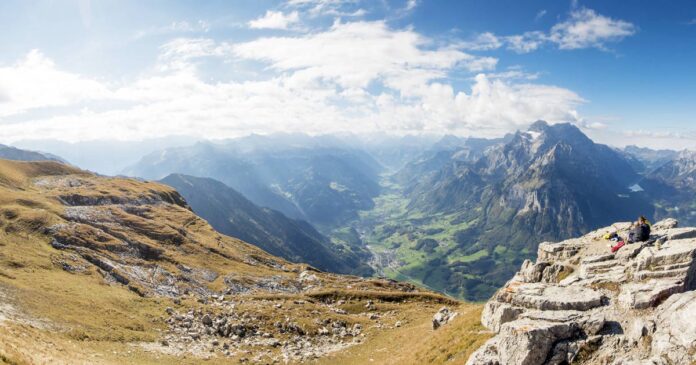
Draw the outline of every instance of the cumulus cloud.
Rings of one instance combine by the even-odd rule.
[[[409,11],[415,9],[418,5],[419,1],[417,0],[407,0],[405,8],[406,11]]]
[[[0,117],[20,114],[32,109],[65,106],[89,100],[94,100],[110,96],[110,90],[101,83],[82,76],[57,69],[53,61],[48,58],[38,50],[33,49],[25,57],[13,65],[0,68]]]
[[[255,29],[276,29],[285,30],[299,22],[299,13],[295,11],[285,14],[280,11],[273,11],[269,10],[262,16],[248,22],[249,27]]]
[[[160,46],[160,53],[158,57],[158,71],[182,70],[187,69],[194,70],[196,65],[195,60],[207,57],[216,57],[223,56],[229,52],[229,45],[223,42],[219,44],[214,40],[207,38],[176,38]]]
[[[530,31],[520,34],[505,36],[498,36],[489,32],[478,35],[476,39],[469,42],[471,50],[485,50],[496,49],[505,44],[506,48],[517,53],[528,53],[536,50],[547,44],[552,44],[563,50],[569,50],[591,48],[606,50],[608,43],[617,42],[636,33],[637,27],[632,23],[619,19],[615,19],[599,14],[592,9],[582,8],[574,8],[567,19],[554,25],[548,32],[540,31]],[[545,10],[537,14],[537,19],[544,15]]]
[[[504,38],[507,43],[507,48],[515,52],[520,53],[528,53],[536,50],[542,46],[546,42],[548,38],[543,32],[537,31],[529,31],[531,32],[526,32],[520,35],[516,35],[510,36]]]
[[[345,131],[360,132],[386,131],[401,133],[425,131],[457,133],[467,135],[498,135],[538,119],[552,121],[580,121],[576,108],[585,101],[574,92],[557,86],[531,83],[521,70],[512,68],[507,77],[493,72],[497,59],[474,56],[462,51],[458,44],[440,46],[411,29],[392,29],[383,22],[337,23],[326,30],[289,37],[265,37],[242,43],[232,44],[199,38],[172,40],[161,47],[157,71],[131,82],[115,85],[105,84],[60,69],[37,51],[13,65],[0,69],[0,76],[14,75],[11,83],[7,77],[0,77],[0,95],[8,96],[0,104],[0,115],[15,117],[23,113],[22,122],[4,123],[0,131],[0,139],[9,141],[38,136],[68,140],[108,138],[133,139],[170,135],[188,135],[205,138],[228,138],[251,133],[294,132],[321,133]],[[255,63],[265,71],[265,78],[246,81],[232,79],[211,81],[200,75],[199,70],[209,58]],[[447,81],[452,72],[477,73],[470,81],[470,85],[456,88]],[[67,107],[49,117],[31,112],[46,105],[62,105]],[[80,105],[87,100],[100,100],[98,105]]]
[[[353,8],[360,2],[356,0],[288,0],[286,5],[293,8],[300,8],[312,17],[315,17],[324,15],[337,16],[358,17],[366,14],[366,10],[359,8],[355,10],[349,10],[352,6]]]
[[[490,32],[486,32],[479,34],[473,39],[469,41],[462,42],[461,46],[465,49],[475,51],[484,51],[497,49],[501,47],[503,43],[496,35]]]
[[[209,32],[211,28],[211,24],[204,20],[199,20],[195,22],[183,21],[174,21],[169,24],[164,26],[152,27],[145,30],[138,31],[133,38],[138,39],[150,36],[154,36],[171,34],[182,33],[205,33]]]
[[[378,79],[387,85],[405,93],[412,87],[416,87],[436,78],[445,77],[447,70],[457,67],[462,67],[471,71],[481,71],[493,69],[497,60],[490,57],[477,57],[451,47],[432,49],[426,49],[430,41],[412,30],[392,30],[382,21],[369,22],[335,23],[328,31],[300,37],[270,37],[234,45],[232,49],[237,57],[265,62],[278,71],[293,71],[293,80],[311,83],[320,80],[334,82],[342,87],[367,87],[370,82]]]
[[[496,72],[487,74],[487,77],[491,79],[516,80],[537,80],[541,74],[537,72],[533,73],[524,71],[520,66],[512,66],[504,71]]]
[[[599,14],[593,10],[585,8],[581,8],[571,12],[569,19],[553,26],[549,35],[549,40],[557,44],[560,49],[598,48],[603,49],[606,43],[619,41],[636,33],[636,26],[629,22],[610,18]]]

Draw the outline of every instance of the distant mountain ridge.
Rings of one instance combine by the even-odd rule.
[[[336,224],[355,217],[358,210],[370,209],[373,205],[372,198],[379,194],[378,173],[383,169],[371,156],[363,151],[340,147],[328,147],[323,144],[311,145],[304,147],[260,136],[253,136],[239,141],[220,143],[198,143],[193,146],[163,150],[146,156],[137,164],[123,171],[127,175],[151,179],[159,179],[172,173],[180,173],[194,176],[214,178],[237,190],[257,205],[277,210],[290,217],[305,219],[315,224],[326,225]]]
[[[652,216],[654,209],[646,193],[628,188],[642,179],[623,155],[610,147],[595,143],[573,125],[565,123],[550,125],[540,120],[531,125],[528,130],[515,133],[507,142],[494,144],[482,152],[478,158],[460,158],[456,152],[433,156],[432,166],[442,166],[428,173],[417,172],[403,190],[409,195],[408,216],[415,217],[408,220],[410,242],[433,239],[440,243],[435,250],[424,252],[411,245],[400,245],[396,254],[405,258],[422,255],[417,264],[402,274],[422,279],[425,284],[474,299],[486,298],[512,275],[510,268],[519,265],[524,257],[533,257],[538,241],[554,241],[579,235],[611,222],[632,220],[641,214]],[[443,236],[443,230],[456,230]],[[376,238],[382,240],[388,237],[383,235]]]
[[[665,149],[659,150],[655,150],[648,148],[629,145],[624,148],[623,151],[627,156],[634,159],[638,162],[637,171],[648,173],[657,168],[671,161],[676,158],[679,152],[678,151]]]
[[[271,209],[258,207],[239,193],[220,182],[209,178],[201,178],[178,174],[172,174],[159,181],[176,189],[198,215],[205,219],[219,232],[249,242],[270,253],[298,263],[306,262],[322,270],[340,273],[353,273],[367,275],[372,274],[369,266],[360,263],[360,258],[349,252],[343,251],[315,229],[307,222],[291,219],[279,212]]]
[[[14,147],[0,144],[0,158],[4,159],[22,161],[46,161],[67,162],[59,157],[49,153],[21,149]]]

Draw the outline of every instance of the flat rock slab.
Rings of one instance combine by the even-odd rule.
[[[538,248],[538,261],[555,261],[567,259],[577,254],[586,244],[587,242],[576,239],[555,243],[544,242],[540,244]]]
[[[581,262],[584,264],[588,264],[613,260],[615,256],[613,253],[607,253],[609,254],[604,254],[589,256],[582,259]]]
[[[693,261],[696,253],[696,239],[683,239],[681,240],[668,241],[660,250],[654,247],[649,247],[643,250],[638,256],[638,268],[643,269],[650,268],[650,266],[669,265]]]
[[[674,295],[668,299],[658,308],[659,312],[657,319],[657,330],[653,337],[652,346],[653,355],[665,355],[674,363],[692,363],[696,362],[696,291],[691,291],[686,293]]]
[[[593,289],[579,286],[573,286],[565,287],[540,283],[521,283],[513,286],[511,284],[499,293],[500,300],[516,306],[541,310],[573,310],[584,311],[601,306],[603,302],[603,297],[601,293]]]
[[[687,239],[692,238],[696,238],[696,228],[688,227],[684,228],[672,228],[654,232],[655,235],[664,236],[668,240],[672,241],[673,240]]]
[[[587,263],[581,264],[580,269],[580,276],[584,278],[588,278],[595,274],[597,274],[612,271],[612,272],[618,268],[619,271],[623,271],[624,266],[616,260],[606,260],[608,261],[603,261],[591,263]]]
[[[674,279],[665,279],[661,280],[653,279],[646,282],[625,284],[621,286],[621,291],[618,298],[618,302],[622,307],[631,309],[643,309],[653,307],[659,304],[665,299],[673,294],[682,292],[684,289],[684,285],[683,281]]]
[[[519,319],[526,319],[534,321],[540,321],[546,323],[561,323],[572,324],[578,328],[582,328],[586,336],[587,335],[593,335],[599,332],[606,322],[605,315],[599,311],[590,312],[586,311],[575,311],[571,310],[567,311],[546,311],[530,310],[519,315]]]

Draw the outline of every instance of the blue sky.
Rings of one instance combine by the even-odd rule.
[[[2,1],[0,6],[0,126],[0,143],[32,138],[51,138],[71,141],[108,138],[139,139],[169,135],[189,135],[205,138],[224,138],[253,133],[292,131],[324,133],[333,131],[415,133],[452,133],[462,135],[495,136],[523,127],[537,119],[575,122],[598,141],[619,145],[633,143],[655,147],[696,148],[696,71],[696,5],[691,1],[429,1],[425,0],[147,1]]]

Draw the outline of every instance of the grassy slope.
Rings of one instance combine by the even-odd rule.
[[[423,311],[421,307],[415,307],[407,309],[407,315],[403,315],[402,327],[394,329],[390,335],[377,338],[363,346],[353,347],[343,352],[319,361],[319,364],[338,364],[355,365],[372,363],[377,364],[393,365],[448,364],[464,364],[470,355],[490,337],[479,322],[482,306],[474,304],[462,304],[455,309],[459,314],[452,322],[436,331],[432,330],[430,322],[430,311]]]
[[[45,228],[64,221],[64,205],[55,197],[66,192],[41,189],[32,184],[33,179],[44,176],[69,175],[83,179],[89,184],[79,189],[81,194],[99,197],[147,194],[172,195],[171,189],[158,184],[144,183],[132,180],[99,178],[56,163],[19,163],[0,160],[0,363],[20,364],[31,363],[96,363],[169,364],[230,363],[225,358],[214,358],[206,361],[192,356],[175,357],[158,352],[146,352],[138,343],[156,341],[166,329],[164,310],[168,305],[178,310],[199,306],[194,297],[185,297],[179,306],[168,298],[151,295],[142,296],[120,284],[106,283],[93,266],[82,274],[70,273],[61,268],[61,262],[83,263],[71,253],[52,248]],[[479,305],[462,305],[463,314],[454,324],[436,332],[429,330],[431,316],[447,299],[428,293],[397,293],[381,280],[366,281],[326,274],[319,274],[326,284],[324,291],[297,295],[313,301],[328,296],[346,298],[346,310],[364,311],[364,301],[370,298],[378,302],[378,310],[392,320],[404,320],[403,328],[371,329],[369,320],[363,320],[367,335],[365,343],[335,354],[333,363],[360,363],[350,360],[369,357],[378,359],[392,353],[410,359],[435,359],[435,363],[445,361],[439,354],[454,351],[457,359],[462,359],[486,336],[479,333]],[[283,263],[250,245],[216,233],[204,222],[182,207],[171,204],[152,208],[153,221],[130,218],[134,227],[165,232],[173,227],[185,229],[191,239],[176,247],[134,231],[124,232],[138,240],[163,249],[168,260],[156,263],[171,270],[178,264],[211,269],[222,274],[233,273],[241,277],[259,277],[291,274],[264,266],[244,265],[242,258],[251,255]],[[300,308],[288,305],[280,315],[294,317],[309,324],[319,308],[312,305]],[[270,293],[261,299],[239,295],[250,309],[268,311],[263,298],[286,302],[290,298]],[[222,276],[208,285],[210,290],[220,290],[224,285]],[[228,257],[211,253],[210,249],[217,249]],[[395,310],[393,319],[389,317],[389,310]],[[285,263],[290,267],[302,267]]]

